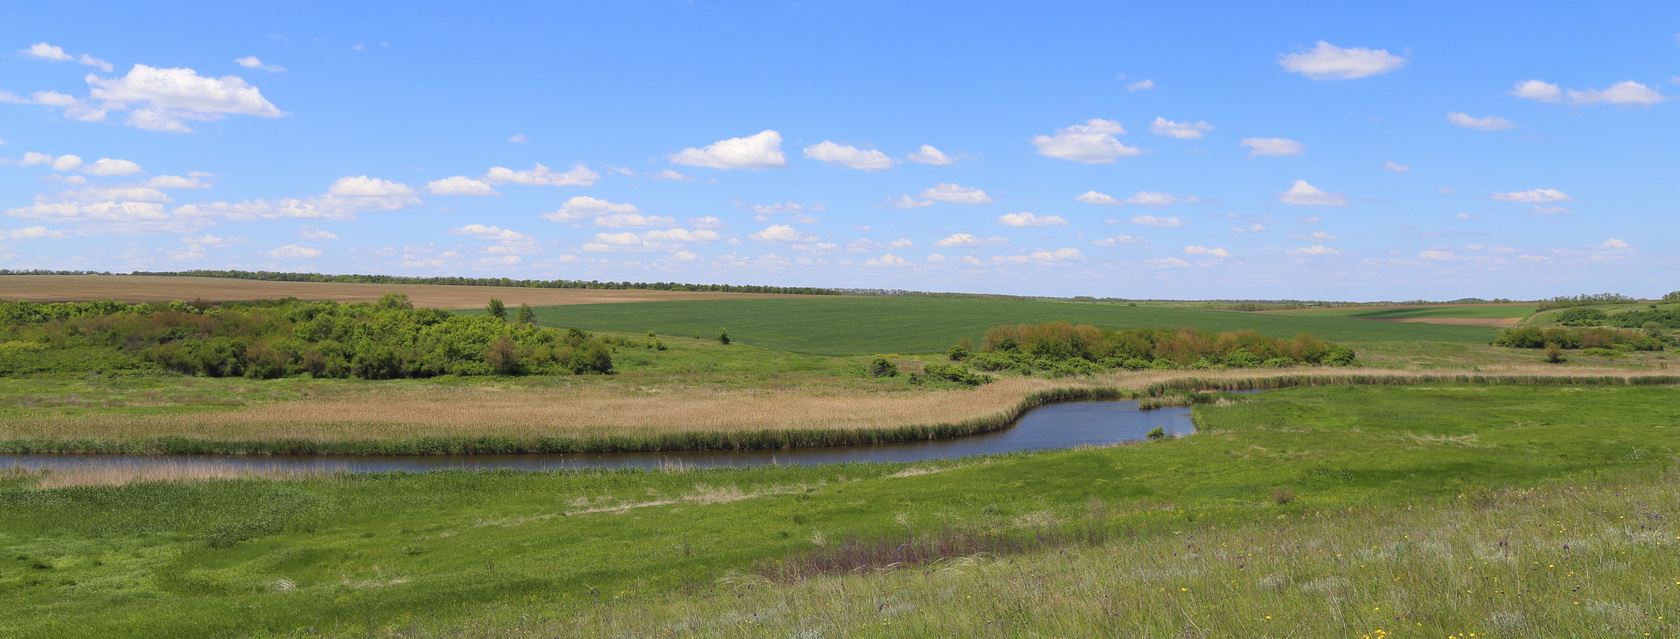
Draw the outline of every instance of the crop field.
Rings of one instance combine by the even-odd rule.
[[[1469,305],[1374,307],[1359,307],[1269,312],[1276,314],[1303,317],[1333,317],[1353,319],[1444,324],[1471,326],[1513,326],[1536,312],[1537,306],[1532,304],[1509,304]]]
[[[12,275],[0,277],[0,300],[47,302],[87,301],[109,299],[130,303],[204,300],[215,302],[292,298],[346,302],[372,302],[389,293],[407,294],[416,307],[452,309],[482,308],[490,298],[497,298],[511,306],[526,304],[536,306],[714,299],[750,299],[779,296],[770,294],[639,290],[555,289],[515,287],[317,282],[289,282],[200,277],[106,275]]]
[[[1291,337],[1304,331],[1330,341],[1403,341],[1488,342],[1496,335],[1489,328],[1360,321],[1354,319],[1297,317],[1284,315],[1129,306],[1121,304],[1026,301],[991,299],[898,297],[836,297],[828,298],[732,300],[651,303],[626,306],[599,304],[538,309],[538,318],[547,326],[577,326],[585,329],[633,333],[652,330],[662,334],[709,337],[726,327],[734,340],[767,349],[829,355],[853,355],[877,353],[942,353],[962,336],[978,341],[986,329],[999,324],[1057,321],[1092,324],[1106,328],[1165,327],[1189,326],[1209,330],[1255,330],[1272,337]]]
[[[41,489],[51,473],[0,474],[0,585],[8,595],[0,636],[388,635],[393,636],[784,636],[838,628],[851,634],[1170,635],[1189,625],[1201,635],[1358,636],[1382,629],[1391,636],[1674,635],[1680,596],[1674,466],[1680,407],[1670,386],[1428,385],[1286,388],[1196,407],[1199,435],[1142,444],[923,463],[684,471],[440,472],[89,485],[72,477]]]

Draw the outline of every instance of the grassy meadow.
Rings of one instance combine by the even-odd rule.
[[[843,297],[815,299],[789,298],[624,304],[597,304],[539,308],[537,315],[544,325],[636,334],[651,330],[661,334],[709,337],[726,327],[735,341],[772,350],[839,356],[881,353],[942,353],[962,337],[978,342],[986,330],[995,325],[1060,321],[1098,325],[1108,329],[1189,326],[1207,330],[1255,330],[1272,337],[1288,338],[1304,331],[1333,342],[1388,341],[1488,342],[1497,334],[1489,328],[1408,323],[1364,322],[1356,320],[1098,303],[969,298],[885,297]]]
[[[1680,594],[1674,479],[1680,412],[1672,386],[1518,386],[1445,384],[1294,387],[1197,406],[1198,435],[1151,443],[926,463],[676,471],[447,472],[90,485],[49,474],[13,472],[0,478],[0,582],[13,614],[0,618],[0,636],[479,635],[717,636],[811,634],[1159,634],[1352,637],[1382,629],[1397,636],[1525,636],[1524,629],[1546,628],[1564,636],[1602,636],[1630,630],[1672,635]],[[934,611],[974,597],[967,614]]]
[[[1485,318],[1502,319],[1525,318],[1535,313],[1538,307],[1532,304],[1496,305],[1459,305],[1392,307],[1356,307],[1281,311],[1277,314],[1306,317],[1334,317],[1360,319],[1457,318]]]

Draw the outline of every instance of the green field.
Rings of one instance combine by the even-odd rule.
[[[1268,314],[1141,307],[1117,304],[950,298],[887,297],[836,297],[817,299],[720,300],[560,306],[538,308],[538,318],[545,326],[576,326],[590,330],[636,333],[652,330],[662,334],[711,336],[724,327],[735,340],[767,349],[829,355],[942,353],[962,336],[978,341],[987,328],[1000,324],[1063,321],[1092,324],[1111,329],[1145,327],[1191,327],[1216,331],[1252,329],[1274,337],[1291,337],[1304,331],[1330,341],[1413,341],[1488,342],[1496,335],[1488,328],[1407,323],[1364,322],[1341,318],[1308,318]]]
[[[1302,387],[1237,397],[1231,405],[1197,407],[1198,436],[1145,444],[951,461],[903,474],[903,464],[663,472],[381,474],[284,481],[247,480],[39,490],[27,474],[0,475],[0,588],[7,600],[0,636],[433,635],[793,635],[845,608],[845,620],[888,624],[864,633],[890,635],[899,601],[949,605],[949,590],[927,579],[871,577],[853,595],[799,596],[825,581],[773,583],[766,577],[818,563],[861,558],[860,576],[889,563],[894,548],[939,548],[939,539],[975,538],[1014,575],[1054,574],[1069,549],[1100,557],[1108,583],[1134,582],[1179,598],[1113,601],[1125,614],[1087,614],[1097,590],[1044,585],[1040,598],[998,602],[922,632],[1084,635],[1121,623],[1142,636],[1168,636],[1188,618],[1226,635],[1360,636],[1395,614],[1416,637],[1479,632],[1497,622],[1574,636],[1603,636],[1639,630],[1673,636],[1679,580],[1674,519],[1671,478],[1643,476],[1673,466],[1680,418],[1674,387],[1432,386]],[[1625,480],[1656,501],[1628,500],[1626,490],[1557,494],[1563,483]],[[1480,561],[1507,580],[1469,597],[1451,593]],[[1211,545],[1245,543],[1279,553],[1249,560]],[[787,588],[788,598],[757,626],[755,605]],[[1287,627],[1260,632],[1262,614],[1289,620]],[[1311,573],[1283,550],[1315,557]],[[752,600],[730,601],[756,584]]]
[[[1451,305],[1449,306],[1382,308],[1366,308],[1356,307],[1287,311],[1278,314],[1305,317],[1331,317],[1361,319],[1449,318],[1524,318],[1536,312],[1537,305],[1503,305],[1493,306]]]

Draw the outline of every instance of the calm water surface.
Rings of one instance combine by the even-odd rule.
[[[454,468],[543,470],[579,468],[743,467],[765,465],[802,465],[853,462],[906,462],[1021,451],[1111,444],[1145,439],[1147,433],[1158,426],[1172,436],[1194,433],[1189,408],[1173,407],[1139,412],[1136,401],[1064,402],[1041,407],[1026,413],[1015,427],[998,432],[954,439],[881,445],[741,451],[700,451],[545,455],[335,456],[151,456],[129,455],[0,455],[0,468],[19,466],[30,469],[59,469],[108,466],[185,465],[244,469],[334,472],[419,471]]]

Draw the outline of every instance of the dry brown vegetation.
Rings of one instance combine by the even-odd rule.
[[[521,304],[540,306],[686,300],[802,297],[778,294],[634,290],[560,289],[442,285],[336,283],[332,282],[288,282],[197,277],[100,275],[21,275],[0,277],[0,300],[47,302],[63,302],[111,299],[130,303],[204,300],[216,302],[292,298],[346,302],[374,302],[387,293],[407,294],[416,307],[458,309],[482,307],[493,297],[513,308]]]
[[[192,482],[252,478],[275,479],[300,479],[323,476],[329,473],[298,470],[233,468],[221,466],[175,462],[159,464],[101,464],[93,466],[36,471],[30,471],[19,468],[0,470],[0,478],[21,477],[34,488],[44,489],[89,486],[115,486],[144,482]]]
[[[1058,388],[1105,387],[1136,391],[1173,379],[1236,380],[1312,374],[1317,368],[1204,371],[1140,371],[1061,379],[1007,378],[979,388],[917,391],[827,387],[728,389],[699,385],[617,387],[595,384],[537,387],[486,386],[410,388],[347,393],[325,398],[258,402],[243,407],[178,414],[141,416],[100,413],[70,417],[49,414],[11,418],[0,424],[0,439],[75,439],[133,440],[169,436],[228,441],[270,441],[292,439],[317,441],[404,440],[425,437],[505,436],[514,438],[632,436],[667,434],[830,429],[861,430],[960,422],[1009,414],[1030,394]],[[1669,371],[1551,366],[1536,364],[1474,370],[1387,370],[1333,369],[1338,376],[1369,374],[1391,377],[1438,377],[1447,375],[1636,377],[1665,374]]]

